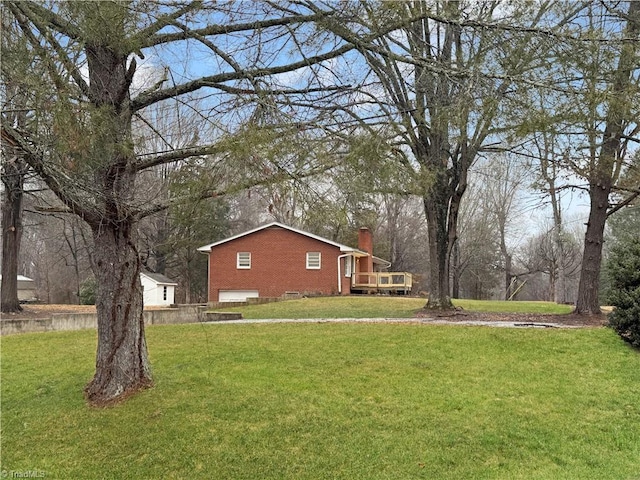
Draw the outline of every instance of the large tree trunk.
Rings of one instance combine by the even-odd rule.
[[[424,197],[424,205],[427,222],[428,239],[429,243],[430,277],[429,297],[425,309],[445,310],[453,308],[450,295],[450,280],[449,276],[450,260],[450,254],[453,246],[449,243],[450,235],[448,228],[450,198],[446,191],[446,183],[440,186],[437,182],[430,190],[430,195]]]
[[[13,156],[4,162],[2,173],[2,181],[5,187],[2,197],[2,266],[1,271],[2,279],[0,291],[0,303],[2,313],[13,313],[22,311],[18,296],[18,281],[17,283],[19,253],[23,229],[22,220],[23,185],[26,168],[18,156]]]
[[[93,232],[92,268],[97,281],[96,305],[98,320],[98,341],[95,376],[85,389],[87,400],[94,405],[104,405],[118,401],[152,384],[151,375],[143,324],[143,298],[140,277],[141,262],[134,240],[135,218],[131,215],[136,181],[135,156],[132,148],[131,119],[129,89],[135,70],[134,60],[127,69],[127,54],[103,42],[104,38],[99,34],[96,43],[87,45],[86,49],[90,83],[90,97],[96,109],[91,109],[91,121],[97,134],[92,140],[90,155],[98,167],[93,170],[98,199],[95,211],[88,212],[86,219]],[[106,30],[117,38],[124,38],[124,17],[127,11],[120,4],[99,4],[104,10],[102,14],[113,15],[114,21]],[[96,12],[93,20],[101,21],[100,12]]]
[[[452,276],[452,298],[460,298],[460,257],[459,244],[457,241],[453,247],[451,270]]]
[[[585,237],[581,272],[575,313],[586,314],[596,314],[601,313],[599,302],[599,286],[605,225],[607,217],[608,201],[611,188],[610,182],[604,181],[591,186],[590,191],[591,204]]]
[[[140,280],[140,260],[132,238],[132,225],[128,223],[114,225],[104,225],[93,228],[95,249],[93,253],[92,263],[98,286],[96,298],[98,321],[98,343],[95,376],[85,389],[88,401],[95,405],[104,405],[125,398],[130,394],[152,385],[150,368],[144,331],[142,286]]]

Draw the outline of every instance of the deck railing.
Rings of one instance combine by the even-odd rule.
[[[407,294],[412,288],[412,274],[407,272],[369,272],[367,273],[354,273],[352,276],[352,288],[357,289],[381,291],[402,291]]]

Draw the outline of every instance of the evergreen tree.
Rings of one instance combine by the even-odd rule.
[[[612,250],[608,265],[609,278],[611,283],[609,297],[609,301],[615,308],[610,317],[610,325],[624,340],[630,342],[635,348],[640,348],[640,236],[636,235],[632,238],[628,238],[618,243]]]

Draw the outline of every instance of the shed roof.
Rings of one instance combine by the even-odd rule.
[[[34,280],[25,276],[21,275],[17,275],[17,280],[20,281],[24,281],[33,282]],[[0,275],[0,280],[2,280],[2,275]]]
[[[172,285],[177,286],[178,284],[174,281],[162,274],[145,271],[141,271],[141,275],[143,275],[147,277],[153,281],[158,284],[167,285]]]

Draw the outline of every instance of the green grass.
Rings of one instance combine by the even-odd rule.
[[[349,297],[326,297],[308,298],[258,305],[229,308],[220,307],[218,310],[242,312],[244,318],[251,319],[298,318],[410,318],[426,304],[426,299],[405,297],[365,296],[359,297],[351,296]],[[454,300],[455,305],[469,311],[509,313],[537,313],[560,314],[570,313],[572,307],[549,302],[519,302],[463,300]]]
[[[2,338],[2,471],[43,471],[49,479],[155,479],[159,478],[248,479],[638,479],[640,474],[640,354],[630,349],[610,329],[526,330],[410,324],[343,324],[178,325],[149,327],[147,337],[157,386],[109,409],[87,408],[80,392],[92,373],[95,350],[95,331],[15,335]]]

